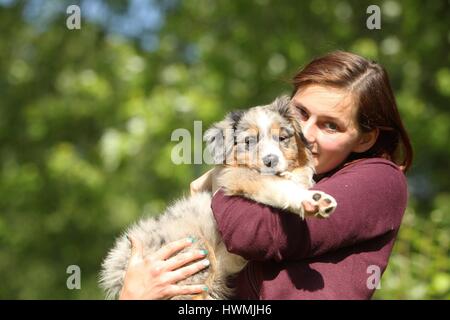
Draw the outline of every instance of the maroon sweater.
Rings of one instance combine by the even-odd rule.
[[[338,203],[337,208],[329,219],[308,218],[304,221],[297,215],[269,207],[241,197],[227,197],[220,189],[213,198],[212,207],[219,229],[228,251],[242,256],[250,261],[246,268],[241,272],[236,280],[237,299],[370,299],[374,291],[373,278],[377,269],[384,273],[407,203],[407,186],[405,176],[394,163],[380,158],[373,158],[358,161],[347,165],[321,179],[312,189],[325,192],[333,196]]]

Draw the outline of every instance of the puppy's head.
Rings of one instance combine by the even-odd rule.
[[[256,170],[264,174],[279,174],[285,171],[291,171],[295,168],[309,164],[310,159],[308,151],[300,130],[300,126],[293,115],[290,105],[290,97],[283,96],[278,98],[269,105],[251,108],[247,112],[243,114],[236,128],[236,139],[237,143],[236,150],[237,163]]]
[[[225,164],[233,166],[245,166],[264,174],[277,174],[287,171],[291,171],[295,168],[310,165],[311,159],[306,141],[301,133],[300,126],[293,114],[290,105],[290,98],[282,95],[269,105],[253,107],[245,111],[232,112],[222,121],[213,125],[205,134],[208,148],[216,164]]]

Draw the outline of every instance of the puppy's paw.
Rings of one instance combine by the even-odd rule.
[[[328,218],[335,210],[337,206],[336,200],[331,196],[323,192],[319,191],[310,191],[307,199],[302,202],[303,207],[306,216],[313,216],[319,218]]]

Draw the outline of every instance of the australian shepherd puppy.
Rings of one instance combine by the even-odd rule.
[[[265,106],[260,106],[228,114],[224,120],[215,124],[205,132],[204,139],[220,173],[217,181],[227,195],[239,195],[276,208],[282,209],[305,218],[304,201],[318,210],[313,217],[326,218],[336,209],[336,202],[331,196],[319,191],[308,191],[313,184],[314,167],[311,155],[298,123],[291,112],[289,97],[284,96]],[[210,266],[178,284],[205,284],[210,289],[206,292],[195,296],[178,296],[173,299],[225,299],[233,295],[232,288],[227,286],[227,278],[237,274],[247,263],[242,257],[228,252],[218,232],[211,208],[211,193],[201,192],[178,200],[157,218],[150,217],[142,219],[128,229],[119,237],[102,264],[100,284],[105,289],[107,298],[118,298],[122,286],[131,251],[127,235],[143,242],[144,255],[153,253],[169,242],[192,236],[199,240],[183,251],[207,248]]]

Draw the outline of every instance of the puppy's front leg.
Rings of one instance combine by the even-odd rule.
[[[286,171],[281,173],[280,176],[293,181],[297,183],[302,187],[306,189],[307,189],[311,188],[314,184],[313,176],[314,174],[314,169],[310,167],[303,167],[301,168],[296,168],[291,171]]]
[[[262,175],[250,169],[238,167],[232,167],[223,169],[218,179],[219,184],[225,188],[225,194],[230,195],[240,195],[258,202],[295,213],[299,215],[303,218],[305,217],[305,210],[303,204],[304,200],[308,202],[313,206],[317,206],[317,213],[313,216],[322,217],[328,217],[334,210],[336,206],[336,202],[333,197],[319,191],[309,191],[301,185],[293,181],[275,176]]]

